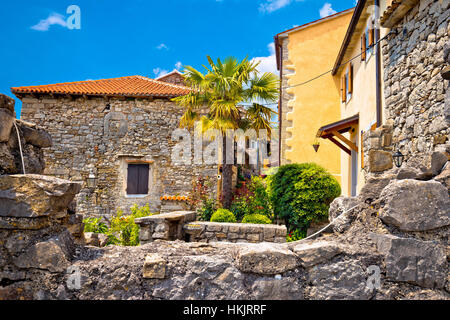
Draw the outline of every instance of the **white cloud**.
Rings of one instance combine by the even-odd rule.
[[[153,71],[155,75],[156,78],[158,78],[163,76],[169,73],[168,72],[168,71],[164,69],[159,68],[155,68],[154,70],[153,68]]]
[[[319,10],[320,16],[321,18],[325,18],[326,17],[337,13],[337,11],[335,11],[330,3],[325,3],[323,7]]]
[[[175,65],[176,70],[180,70],[182,67],[183,65],[179,60]]]
[[[38,31],[48,31],[51,26],[54,25],[59,25],[65,28],[67,27],[67,23],[64,16],[60,14],[56,13],[52,13],[47,19],[43,20],[42,20],[37,24],[31,27],[31,29]]]
[[[265,2],[261,4],[260,5],[259,10],[264,13],[271,13],[280,9],[287,6],[293,2],[300,2],[305,0],[265,0]]]
[[[168,48],[166,44],[162,43],[156,47],[158,50],[164,50],[162,49],[168,50]]]
[[[269,43],[268,48],[270,55],[265,57],[256,57],[251,60],[253,62],[260,62],[260,63],[257,68],[260,73],[271,72],[275,74],[278,74],[276,63],[276,60],[275,47],[274,43]]]

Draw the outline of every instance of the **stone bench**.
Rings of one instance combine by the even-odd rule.
[[[185,240],[183,226],[188,223],[196,220],[196,213],[189,211],[179,211],[177,212],[166,213],[137,219],[134,222],[140,226],[140,241],[142,245],[159,239],[162,240],[172,241],[177,240]]]
[[[200,222],[190,222],[192,223],[185,224],[183,228],[186,235],[186,240],[192,242],[230,242],[235,243],[239,242],[250,243],[271,242],[278,243],[282,243],[286,242],[287,230],[285,226],[271,225],[248,224],[228,223]]]

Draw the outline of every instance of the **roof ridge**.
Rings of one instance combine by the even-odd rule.
[[[166,85],[172,87],[182,89],[189,89],[188,87],[184,86],[182,86],[166,82],[150,78],[143,76],[136,76],[138,77],[142,78],[141,79],[153,82],[160,84]]]

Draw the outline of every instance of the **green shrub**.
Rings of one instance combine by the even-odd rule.
[[[291,164],[280,167],[277,173],[269,178],[269,195],[274,211],[275,216],[284,219],[289,231],[299,230],[300,234],[304,234],[312,222],[320,222],[325,220],[328,216],[329,205],[333,200],[341,194],[341,189],[339,184],[336,179],[327,172],[324,168],[312,163],[307,163],[303,164]]]
[[[263,215],[259,214],[252,214],[244,217],[244,218],[242,221],[242,223],[253,224],[271,224],[272,222],[269,218]]]
[[[250,214],[249,198],[245,197],[241,197],[234,200],[230,208],[230,210],[234,215],[237,220],[237,221],[241,221],[244,217],[245,216]]]
[[[216,222],[233,223],[237,222],[236,218],[232,212],[228,210],[224,209],[220,208],[222,209],[218,209],[212,216],[210,221],[212,222]]]
[[[202,221],[210,221],[212,216],[216,211],[218,207],[217,201],[214,199],[205,199],[202,203],[202,205],[198,212],[199,212],[199,220]]]
[[[140,229],[138,225],[134,222],[136,218],[139,218],[153,215],[150,210],[148,203],[145,207],[139,207],[135,204],[131,209],[131,215],[124,215],[122,211],[118,211],[116,216],[111,220],[111,226],[107,233],[108,235],[108,245],[134,246],[138,246],[140,242],[139,237]]]
[[[102,222],[101,223],[102,218],[88,218],[83,220],[84,226],[84,232],[103,233],[103,234],[107,233],[108,229],[108,225],[106,223]]]
[[[249,187],[250,194],[251,194],[249,198],[251,214],[260,214],[265,216],[269,218],[273,218],[273,211],[272,207],[267,190],[266,182],[261,177],[255,176],[251,178],[251,183]]]
[[[248,193],[242,196],[236,198],[233,202],[230,209],[234,214],[237,220],[240,221],[247,215],[258,214],[263,215],[271,219],[273,218],[273,211],[272,207],[267,190],[266,182],[261,178],[256,176],[251,178],[252,179],[248,189]]]

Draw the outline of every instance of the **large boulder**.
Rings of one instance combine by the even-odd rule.
[[[253,273],[265,275],[270,275],[281,274],[289,270],[295,269],[298,265],[297,259],[294,253],[286,248],[268,243],[262,243],[255,245],[246,245],[241,248],[237,257],[237,268],[243,272]]]
[[[35,218],[52,216],[59,217],[67,216],[67,208],[81,188],[81,184],[48,176],[34,175],[12,175],[10,176],[0,176],[0,201],[2,205],[0,207],[0,217],[27,218]]]
[[[7,96],[0,93],[0,143],[8,141],[10,136],[11,130],[12,129],[15,117],[14,107],[15,103],[14,100]]]
[[[73,242],[68,232],[65,232],[46,241],[39,242],[31,246],[23,254],[13,258],[13,263],[18,267],[24,269],[34,268],[33,269],[47,270],[51,272],[64,272],[69,267],[71,258],[72,258],[74,251]]]
[[[25,139],[26,143],[33,145],[40,148],[47,148],[52,146],[52,140],[50,135],[48,132],[34,124],[22,121],[20,121],[22,133]]]
[[[386,272],[386,276],[393,281],[412,283],[427,288],[443,288],[447,277],[447,270],[446,255],[443,249],[435,243],[430,241],[423,241],[411,238],[402,238],[391,235],[372,234],[369,235],[375,243],[379,252],[385,255]]]
[[[308,268],[321,263],[331,260],[335,256],[341,253],[341,250],[337,244],[333,242],[325,241],[319,241],[315,242],[309,242],[301,243],[291,248],[300,260],[300,263],[303,267]]]
[[[387,173],[380,176],[373,176],[368,179],[366,183],[361,190],[359,196],[358,194],[358,199],[363,202],[370,204],[378,200],[383,189],[397,176],[393,173]]]
[[[357,259],[347,259],[349,260],[340,261],[313,267],[309,273],[308,298],[312,300],[367,300],[373,297],[374,291],[367,286],[367,279],[368,275],[366,271],[366,267]]]
[[[450,225],[450,201],[447,189],[440,183],[436,181],[420,181],[407,179],[399,181],[395,180],[390,183],[383,191],[380,197],[381,203],[380,217],[384,223],[395,226],[404,231],[426,231]]]

